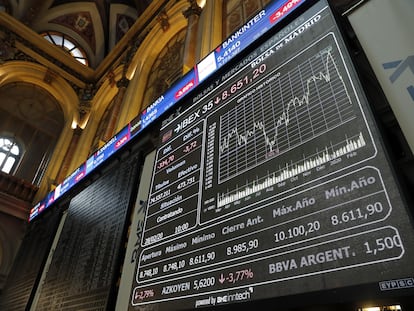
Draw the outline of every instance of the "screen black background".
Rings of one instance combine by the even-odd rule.
[[[59,310],[103,309],[112,307],[115,299],[113,292],[114,278],[119,268],[119,255],[121,247],[121,243],[125,233],[126,218],[131,204],[131,194],[135,188],[138,160],[132,156],[129,160],[112,167],[106,174],[95,181],[71,200],[67,217],[42,288],[36,310],[44,310],[48,309]]]
[[[375,291],[379,290],[378,282],[411,276],[413,233],[408,214],[384,151],[381,140],[332,14],[325,2],[321,2],[276,33],[238,63],[233,63],[225,72],[212,78],[193,98],[193,105],[163,128],[155,165],[142,244],[141,261],[137,267],[136,282],[132,292],[132,304],[140,308],[167,310],[193,308],[201,301],[212,307],[211,299],[222,299],[222,304],[286,296],[365,284]],[[258,161],[253,158],[259,152],[246,143],[245,150],[243,139],[253,137],[257,147],[262,136],[260,122],[264,123],[271,114],[283,121],[278,135],[294,142],[265,154]],[[307,95],[307,100],[291,106],[290,120],[296,119],[296,126],[286,121],[286,105],[280,108],[280,99],[274,99],[265,91],[268,85],[279,86],[282,79],[290,82],[272,94],[287,99]],[[221,179],[222,161],[219,155],[225,146],[222,133],[229,139],[228,147],[241,157],[231,162],[232,169]],[[257,190],[264,177],[283,174],[285,170],[293,173],[282,180]],[[336,118],[328,119],[334,112],[332,101],[341,101],[353,107],[344,109]],[[262,109],[260,118],[247,121],[257,110],[260,100],[263,104],[274,103]],[[218,206],[220,196],[231,198],[231,191],[240,197]],[[329,88],[337,88],[327,100],[317,102]],[[245,250],[241,245],[256,240],[260,246]],[[325,154],[333,157],[317,165],[312,162]],[[314,132],[318,119],[325,119],[324,129]],[[326,261],[308,264],[318,254],[323,254]],[[232,116],[231,126],[223,130],[227,114]],[[300,160],[308,165],[299,173],[295,171]],[[340,252],[340,258],[332,260],[327,259],[333,251]],[[265,63],[267,68],[259,76],[255,70]],[[295,235],[292,231],[308,227],[305,234]],[[313,231],[308,228],[315,223],[324,229]],[[193,242],[196,237],[210,236],[203,242]],[[246,271],[241,279],[233,280],[240,271]],[[305,121],[301,117],[307,109],[309,116]],[[247,196],[243,190],[257,189]],[[236,136],[240,138],[239,143],[229,141]],[[371,205],[376,205],[378,209],[371,214]],[[321,69],[313,70],[317,60]],[[206,282],[206,286],[198,287],[200,281]],[[312,198],[316,203],[308,204]]]
[[[32,301],[46,260],[57,228],[61,218],[61,211],[57,209],[38,220],[40,221],[29,224],[28,230],[23,240],[13,266],[13,268],[8,277],[6,287],[0,297],[0,310],[24,310]]]

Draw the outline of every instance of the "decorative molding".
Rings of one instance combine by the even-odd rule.
[[[113,70],[112,69],[108,71],[107,76],[106,76],[109,82],[109,84],[112,88],[113,87],[116,85],[115,74]]]
[[[2,26],[0,26],[0,33],[6,33],[6,39],[0,39],[0,52],[3,45],[3,41],[9,45],[11,44],[11,54],[9,54],[9,58],[5,59],[0,55],[0,63],[11,60],[19,60],[31,62],[42,65],[44,65],[34,58],[18,48],[17,47],[18,43],[45,59],[52,64],[57,66],[66,72],[70,75],[81,81],[85,81],[85,77],[77,71],[76,71],[69,66],[61,62],[51,55],[47,53],[42,49],[36,45],[35,45],[13,32],[11,32]],[[50,44],[44,39],[41,40],[45,40],[44,44]],[[59,49],[59,46],[54,48]],[[6,46],[6,50],[10,49],[10,47],[8,49]],[[72,84],[70,80],[67,81]],[[38,45],[41,46],[41,44]]]
[[[27,210],[25,209],[30,206],[37,191],[38,191],[38,187],[24,180],[11,175],[0,172],[0,194],[3,194],[3,196],[12,196],[16,202],[20,202],[15,206],[22,206],[25,211],[26,213],[31,209]]]
[[[79,107],[78,109],[79,113],[80,123],[83,123],[85,119],[90,113],[92,105],[90,101],[80,101],[79,103]]]
[[[47,84],[51,84],[58,76],[58,74],[50,69],[48,68],[43,79],[43,81],[47,83]]]
[[[158,14],[157,18],[157,22],[158,20],[159,24],[164,32],[165,32],[170,28],[169,19],[169,18],[165,10],[163,10]]]
[[[59,25],[64,26],[72,30],[82,37],[89,45],[94,53],[96,53],[96,47],[95,32],[93,28],[93,24],[91,14],[88,12],[78,12],[80,13],[69,14],[63,15],[51,20],[50,22]]]
[[[95,84],[90,83],[88,84],[87,84],[85,88],[76,90],[79,97],[80,101],[91,101],[93,98],[96,92],[97,88]]]
[[[127,88],[129,84],[130,80],[129,81],[126,77],[122,77],[121,79],[116,82],[116,86],[119,88]]]
[[[92,104],[93,97],[95,96],[97,89],[95,84],[87,84],[85,88],[81,89],[82,88],[75,88],[75,92],[78,94],[79,98],[79,104],[78,108],[79,116],[79,124],[82,124],[86,120],[90,113],[91,112]]]
[[[121,39],[128,31],[131,28],[135,21],[132,17],[124,14],[117,14],[116,19],[115,43],[116,43],[121,40]]]
[[[199,5],[198,5],[196,0],[188,0],[189,4],[190,2],[190,7],[184,11],[183,10],[183,15],[188,19],[189,17],[194,15],[199,16],[201,15],[202,9]]]
[[[90,46],[94,53],[96,53],[96,41],[95,34],[93,26],[92,18],[89,12],[79,12],[79,13],[63,15],[52,20],[49,22],[56,24],[69,28],[81,36]]]
[[[0,38],[0,64],[3,63],[8,60],[13,60],[17,52],[17,50],[15,47],[15,41],[14,36],[9,33],[7,33],[5,38],[4,39]]]

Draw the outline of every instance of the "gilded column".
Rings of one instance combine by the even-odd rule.
[[[198,5],[196,0],[187,0],[190,4],[189,8],[183,12],[183,16],[184,15],[188,21],[187,30],[184,49],[183,66],[183,72],[185,73],[189,71],[195,65],[196,61],[196,57],[197,37],[198,31],[199,19],[202,9]]]
[[[69,168],[73,159],[75,151],[76,151],[82,131],[81,127],[77,127],[77,128],[73,130],[73,134],[69,146],[65,155],[61,166],[59,170],[59,172],[55,181],[56,184],[61,183],[64,179],[64,178],[68,176],[69,172]]]
[[[203,7],[203,11],[200,18],[200,24],[198,36],[198,42],[197,53],[198,57],[197,61],[203,58],[220,45],[223,40],[222,31],[222,23],[223,25],[222,16],[223,0],[209,0],[205,2],[205,6]]]
[[[105,131],[103,139],[104,141],[108,141],[111,137],[113,137],[117,130],[117,127],[120,115],[122,105],[123,101],[129,82],[129,80],[125,77],[124,77],[117,81],[117,83],[118,91],[111,108],[110,116],[107,127]]]

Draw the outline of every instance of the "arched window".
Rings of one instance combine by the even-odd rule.
[[[76,60],[85,65],[88,66],[88,60],[85,52],[80,45],[75,43],[74,41],[63,34],[55,32],[47,32],[42,34],[43,37],[48,41],[55,45],[60,47],[65,51],[74,57]]]
[[[0,137],[0,170],[3,172],[8,174],[12,172],[17,166],[21,157],[21,149],[17,143],[12,138],[4,137]]]

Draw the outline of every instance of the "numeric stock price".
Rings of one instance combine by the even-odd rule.
[[[219,279],[217,280],[222,284],[227,283],[234,284],[244,280],[254,279],[254,273],[251,268],[246,268],[248,269],[237,270],[239,271],[230,272],[227,274],[221,274]]]
[[[152,289],[148,289],[146,290],[136,291],[134,295],[135,300],[143,300],[154,297],[155,295],[154,290]]]
[[[283,230],[278,232],[274,234],[274,241],[277,243],[287,240],[300,237],[306,237],[310,234],[314,233],[320,230],[321,229],[321,225],[319,221],[315,221],[302,225],[300,225],[289,228],[287,230]]]
[[[238,255],[236,254],[247,253],[259,247],[259,240],[257,239],[253,239],[248,241],[242,242],[226,248],[226,252],[227,256]]]
[[[230,85],[231,86],[222,91],[220,95],[216,96],[215,100],[214,98],[214,103],[217,104],[228,99],[233,95],[237,93],[239,90],[243,89],[252,82],[258,78],[263,74],[266,72],[267,67],[265,63],[262,63],[261,65],[256,68],[251,72],[247,74],[242,78]]]
[[[193,266],[202,264],[206,264],[210,262],[215,260],[216,255],[214,251],[209,252],[191,257],[190,257],[188,262],[190,266]]]
[[[209,277],[205,278],[199,279],[193,281],[193,289],[195,290],[199,290],[205,288],[210,287],[215,285],[215,277]]]
[[[337,214],[331,216],[331,221],[332,225],[336,226],[340,224],[348,223],[353,222],[360,220],[366,220],[370,217],[380,214],[384,212],[384,207],[380,201],[369,204],[362,208],[358,208],[347,211]]]
[[[366,254],[373,255],[375,256],[386,250],[391,250],[395,248],[397,248],[401,249],[402,247],[402,243],[400,238],[397,234],[395,235],[378,238],[374,241],[368,241],[364,243],[365,250]]]

